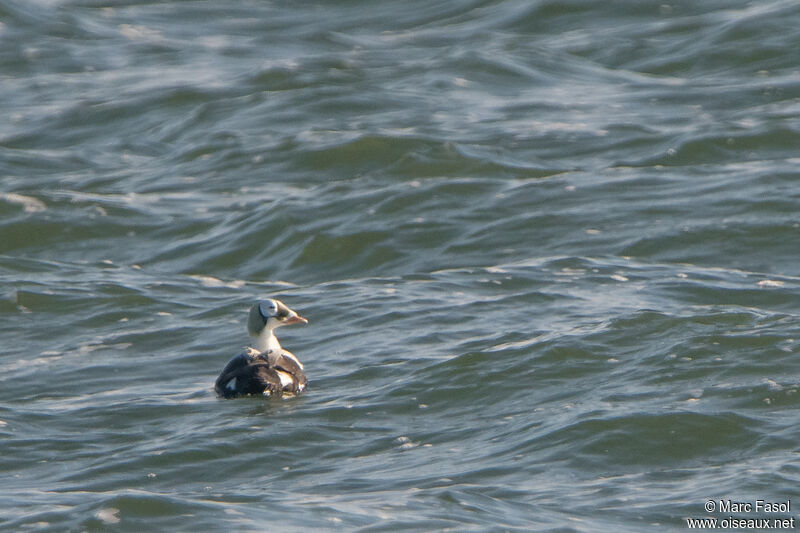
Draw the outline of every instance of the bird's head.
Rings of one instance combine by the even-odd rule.
[[[260,336],[265,329],[272,330],[277,327],[299,323],[306,324],[308,320],[302,317],[279,300],[271,299],[267,299],[258,302],[251,307],[248,320],[248,331],[251,336],[256,337]]]

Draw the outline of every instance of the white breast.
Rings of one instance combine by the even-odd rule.
[[[294,381],[293,377],[289,374],[280,370],[276,370],[277,375],[280,379],[282,388],[293,385]]]

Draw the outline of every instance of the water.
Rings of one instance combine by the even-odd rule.
[[[10,531],[538,530],[568,532],[683,531],[690,517],[792,518],[800,505],[798,452],[800,196],[797,191],[800,136],[800,9],[795,2],[550,2],[546,1],[350,2],[125,2],[0,0],[0,288],[0,473],[0,528]],[[292,400],[218,400],[211,389],[219,369],[246,343],[246,310],[261,297],[278,297],[310,319],[308,326],[279,329],[281,341],[304,361],[310,381],[307,393]],[[786,514],[705,512],[706,501],[754,501],[793,501]]]

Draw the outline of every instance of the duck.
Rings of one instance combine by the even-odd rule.
[[[215,383],[215,391],[221,398],[231,398],[250,395],[261,395],[269,397],[278,397],[296,395],[304,391],[307,383],[304,367],[297,357],[289,351],[282,348],[274,332],[278,327],[297,324],[307,324],[308,320],[277,299],[266,299],[253,304],[249,312],[247,327],[249,334],[253,340],[253,346],[247,346],[243,352],[233,357],[223,369]]]

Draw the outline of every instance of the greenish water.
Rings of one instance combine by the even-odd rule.
[[[352,2],[125,2],[0,0],[0,404],[0,528],[10,531],[179,531],[436,530],[597,532],[687,530],[687,518],[792,518],[800,507],[799,420],[800,174],[800,8],[796,2],[554,2],[542,1]],[[306,394],[290,400],[218,400],[212,384],[224,364],[246,344],[246,313],[253,300],[277,296],[310,320],[307,326],[279,330],[281,342],[304,362],[310,382]],[[793,501],[791,512],[775,513],[705,511],[706,501]]]

